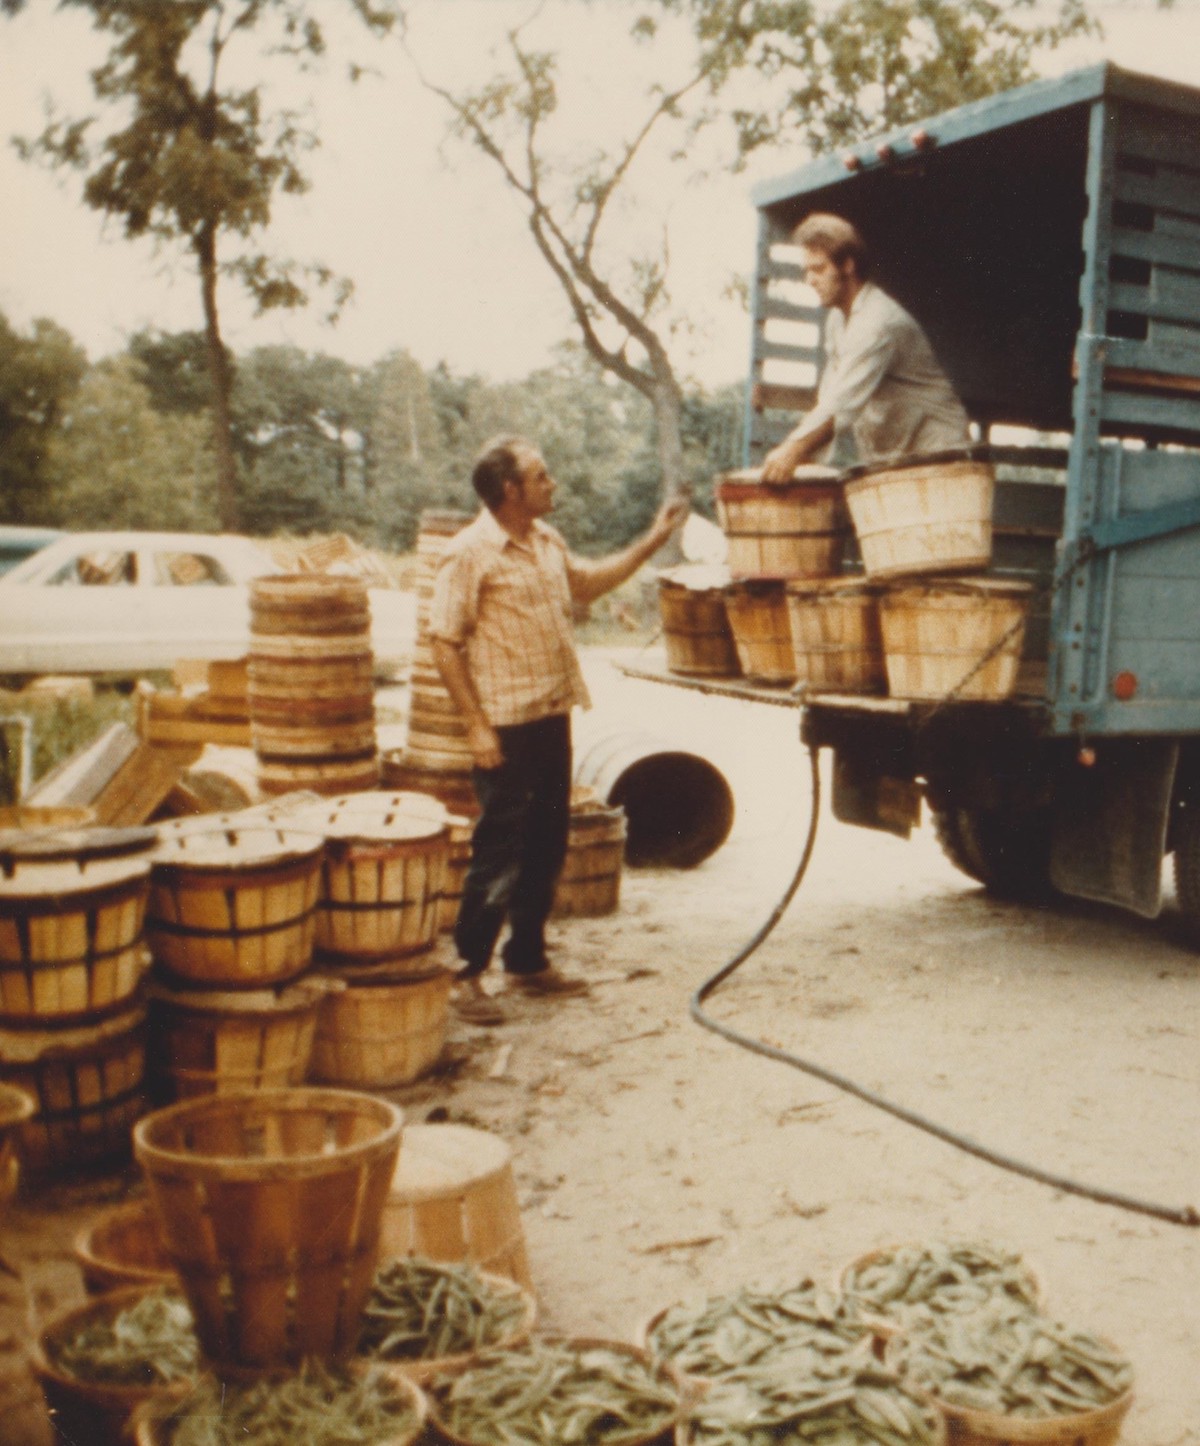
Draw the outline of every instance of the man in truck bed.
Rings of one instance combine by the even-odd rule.
[[[968,443],[968,417],[919,325],[903,308],[870,280],[869,260],[862,237],[854,226],[838,216],[814,213],[794,230],[792,240],[801,247],[805,278],[829,313],[825,328],[826,361],[814,406],[784,441],[766,455],[761,480],[780,484],[791,479],[796,466],[815,458],[840,465],[903,453],[930,453]]]

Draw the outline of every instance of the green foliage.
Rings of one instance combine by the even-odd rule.
[[[141,366],[140,378],[150,393],[153,404],[158,411],[188,414],[203,412],[212,405],[212,380],[208,370],[205,338],[202,332],[190,331],[172,334],[142,330],[133,336],[128,343],[128,352]]]
[[[0,520],[10,523],[49,523],[53,516],[52,481],[47,464],[47,449],[62,420],[64,410],[77,389],[86,367],[86,354],[61,327],[47,320],[35,320],[29,336],[21,336],[0,314]]]
[[[205,416],[158,410],[143,379],[144,367],[131,355],[109,358],[89,369],[62,418],[62,425],[48,445],[49,468],[55,479],[51,519],[65,525],[80,525],[86,519],[106,528],[138,528],[154,530],[212,530],[216,526],[215,477],[209,427]]]
[[[816,153],[1035,79],[1035,57],[1073,38],[1099,31],[1082,0],[1059,0],[1052,6],[1037,0],[778,0],[658,0],[662,9],[689,14],[708,62],[713,90],[718,92],[750,71],[760,79],[752,103],[735,103],[734,115],[742,156],[764,145],[799,139]]]
[[[94,741],[103,731],[116,722],[134,723],[135,703],[133,697],[103,687],[89,697],[65,697],[27,692],[16,693],[0,689],[0,715],[28,717],[31,726],[32,774],[35,782],[59,763]],[[15,803],[21,764],[20,745],[16,730],[0,726],[0,806]]]

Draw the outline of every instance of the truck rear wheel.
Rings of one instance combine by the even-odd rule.
[[[1040,810],[973,809],[949,806],[932,806],[936,834],[945,853],[953,864],[996,896],[1023,899],[1039,898],[1051,892],[1049,877],[1050,849],[1048,811]],[[1197,896],[1200,900],[1200,852],[1198,848]]]
[[[1174,875],[1178,906],[1187,937],[1193,945],[1200,947],[1200,808],[1183,807],[1178,813],[1173,826],[1174,860]]]

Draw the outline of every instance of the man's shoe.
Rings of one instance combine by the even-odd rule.
[[[458,982],[452,990],[451,1005],[456,1015],[465,1022],[481,1027],[493,1027],[505,1023],[507,1016],[498,1001],[486,994],[477,980],[469,979]]]
[[[520,974],[508,973],[507,978],[510,989],[514,987],[522,992],[534,995],[578,996],[590,993],[588,984],[584,980],[567,976],[552,968],[547,968],[536,972]]]

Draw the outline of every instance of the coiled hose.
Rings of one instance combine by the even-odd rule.
[[[802,884],[815,847],[821,800],[817,750],[810,745],[811,814],[805,843],[793,877],[766,920],[734,956],[696,990],[689,1003],[690,1016],[700,1025],[737,1046],[801,1071],[997,1167],[1067,1193],[1183,1226],[1200,1227],[1200,1214],[1194,1206],[1172,1207],[1083,1183],[1001,1153],[904,1106],[898,1104],[827,1067],[732,1029],[704,1012],[703,1003],[751,957],[773,932]]]

